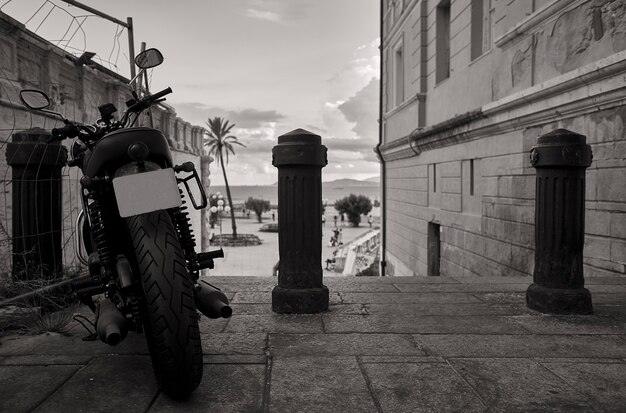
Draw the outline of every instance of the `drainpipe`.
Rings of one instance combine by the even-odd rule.
[[[380,3],[380,75],[379,90],[379,142],[375,147],[381,166],[381,237],[380,270],[380,275],[385,277],[386,261],[386,181],[385,177],[386,175],[385,162],[380,148],[383,143],[383,58],[384,60],[383,51],[383,0],[381,0]]]

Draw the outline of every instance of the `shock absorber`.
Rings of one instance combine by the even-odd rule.
[[[114,262],[114,253],[106,226],[107,222],[107,211],[100,198],[98,193],[91,193],[92,201],[89,205],[89,212],[91,228],[100,263],[107,271],[110,269]]]
[[[189,263],[189,271],[194,281],[198,278],[197,257],[195,250],[196,243],[191,224],[191,220],[189,216],[187,203],[183,192],[179,187],[182,204],[181,206],[174,210],[172,214],[175,227],[176,227],[180,242],[185,254],[186,258]]]

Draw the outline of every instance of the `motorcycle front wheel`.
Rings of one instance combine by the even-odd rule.
[[[127,222],[136,256],[136,261],[140,272],[145,302],[143,314],[143,325],[157,382],[164,393],[175,399],[185,399],[199,384],[202,377],[203,360],[197,313],[194,302],[193,285],[188,274],[182,249],[175,229],[167,211],[157,211],[127,218]]]

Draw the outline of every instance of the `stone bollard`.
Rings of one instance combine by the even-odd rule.
[[[67,149],[58,142],[48,144],[44,142],[50,137],[50,133],[38,128],[17,132],[12,135],[12,141],[8,143],[6,153],[7,163],[12,169],[12,259],[13,263],[12,274],[15,279],[59,278],[62,274],[62,169],[67,161]]]
[[[273,149],[273,165],[278,168],[278,194],[279,262],[278,285],[272,290],[272,310],[278,313],[316,313],[328,310],[329,300],[329,292],[327,287],[323,285],[323,273],[321,263],[322,233],[321,216],[322,195],[321,178],[321,168],[327,164],[327,148],[321,144],[321,137],[300,128],[278,137],[278,143]]]
[[[526,301],[529,308],[545,313],[566,314],[592,314],[591,294],[584,286],[583,259],[585,204],[585,169],[591,164],[592,156],[591,147],[586,144],[586,137],[563,129],[558,129],[538,138],[537,145],[533,147],[530,153],[530,163],[536,170],[535,231],[535,263],[533,284],[528,287],[526,294]]]

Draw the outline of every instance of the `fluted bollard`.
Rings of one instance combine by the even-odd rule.
[[[567,314],[592,314],[591,293],[584,287],[583,258],[585,206],[585,170],[591,164],[592,156],[591,147],[586,144],[586,137],[564,129],[558,129],[538,138],[537,145],[532,148],[530,155],[530,163],[536,170],[535,231],[535,255],[534,282],[527,290],[526,297],[527,307],[544,313]]]
[[[8,143],[6,153],[7,163],[12,169],[12,274],[15,279],[55,278],[62,276],[62,169],[67,160],[67,149],[58,142],[48,144],[44,142],[50,137],[50,133],[38,128],[17,132],[12,135],[12,141]]]
[[[278,138],[278,143],[273,149],[273,165],[278,168],[278,215],[279,237],[279,264],[278,285],[272,290],[272,310],[278,313],[316,313],[328,310],[329,300],[329,292],[327,287],[323,285],[323,274],[321,262],[322,233],[321,216],[322,195],[321,170],[327,163],[327,148],[321,144],[321,137],[302,129],[297,129]]]

